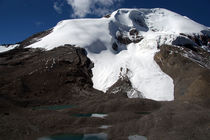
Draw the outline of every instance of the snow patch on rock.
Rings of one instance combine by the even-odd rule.
[[[15,44],[15,45],[4,46],[0,46],[0,53],[6,52],[15,48],[19,46],[19,44]]]

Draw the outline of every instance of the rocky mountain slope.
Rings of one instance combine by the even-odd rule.
[[[14,45],[0,45],[0,139],[36,140],[40,137],[48,136],[58,134],[81,134],[103,133],[107,134],[107,139],[124,140],[134,137],[146,136],[150,140],[168,140],[169,136],[172,140],[183,139],[198,140],[196,139],[209,140],[210,120],[210,74],[210,32],[209,28],[199,24],[193,21],[188,18],[167,10],[157,8],[155,9],[120,9],[105,17],[98,19],[81,19],[61,21],[53,28],[34,35],[21,42]],[[48,105],[71,105],[75,107],[63,108],[62,110],[34,109]],[[109,115],[105,118],[77,117],[74,113],[79,114],[101,113]]]

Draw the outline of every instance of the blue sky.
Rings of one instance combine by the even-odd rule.
[[[0,0],[0,44],[10,44],[18,42],[23,40],[33,34],[53,27],[60,21],[65,19],[80,18],[86,17],[90,18],[100,17],[105,14],[116,9],[121,8],[165,8],[173,11],[180,14],[188,17],[198,22],[207,26],[210,26],[210,0],[148,0]]]

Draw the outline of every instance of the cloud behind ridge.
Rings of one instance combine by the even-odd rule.
[[[89,14],[98,15],[96,16],[101,16],[106,14],[110,12],[115,8],[119,8],[118,7],[122,1],[123,2],[125,0],[66,0],[68,4],[72,7],[73,11],[72,17],[77,17],[81,18],[87,16]]]

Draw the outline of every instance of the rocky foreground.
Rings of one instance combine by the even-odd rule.
[[[148,140],[210,140],[210,134],[210,70],[202,64],[182,56],[180,50],[171,46],[160,46],[160,52],[156,54],[155,59],[163,71],[168,74],[173,78],[175,87],[175,101],[169,102],[161,102],[145,99],[129,99],[123,91],[123,87],[119,86],[123,84],[114,84],[122,90],[117,94],[105,94],[92,88],[92,83],[91,79],[92,75],[91,68],[95,65],[87,58],[85,49],[73,47],[75,46],[66,45],[49,51],[45,51],[40,49],[36,49],[20,47],[10,51],[0,54],[0,140],[36,140],[40,137],[63,133],[71,133],[75,134],[86,133],[104,133],[108,134],[108,139],[117,140],[127,140],[128,136],[135,135],[146,136]],[[47,105],[72,105],[75,107],[59,110],[46,110],[34,109],[40,106],[45,106]],[[108,116],[104,118],[84,117],[78,117],[71,114],[81,114],[98,113],[107,114]],[[209,59],[209,53],[202,57]],[[130,85],[128,81],[122,85]],[[110,127],[104,128],[100,126],[108,126]],[[204,60],[198,62],[206,62]]]

